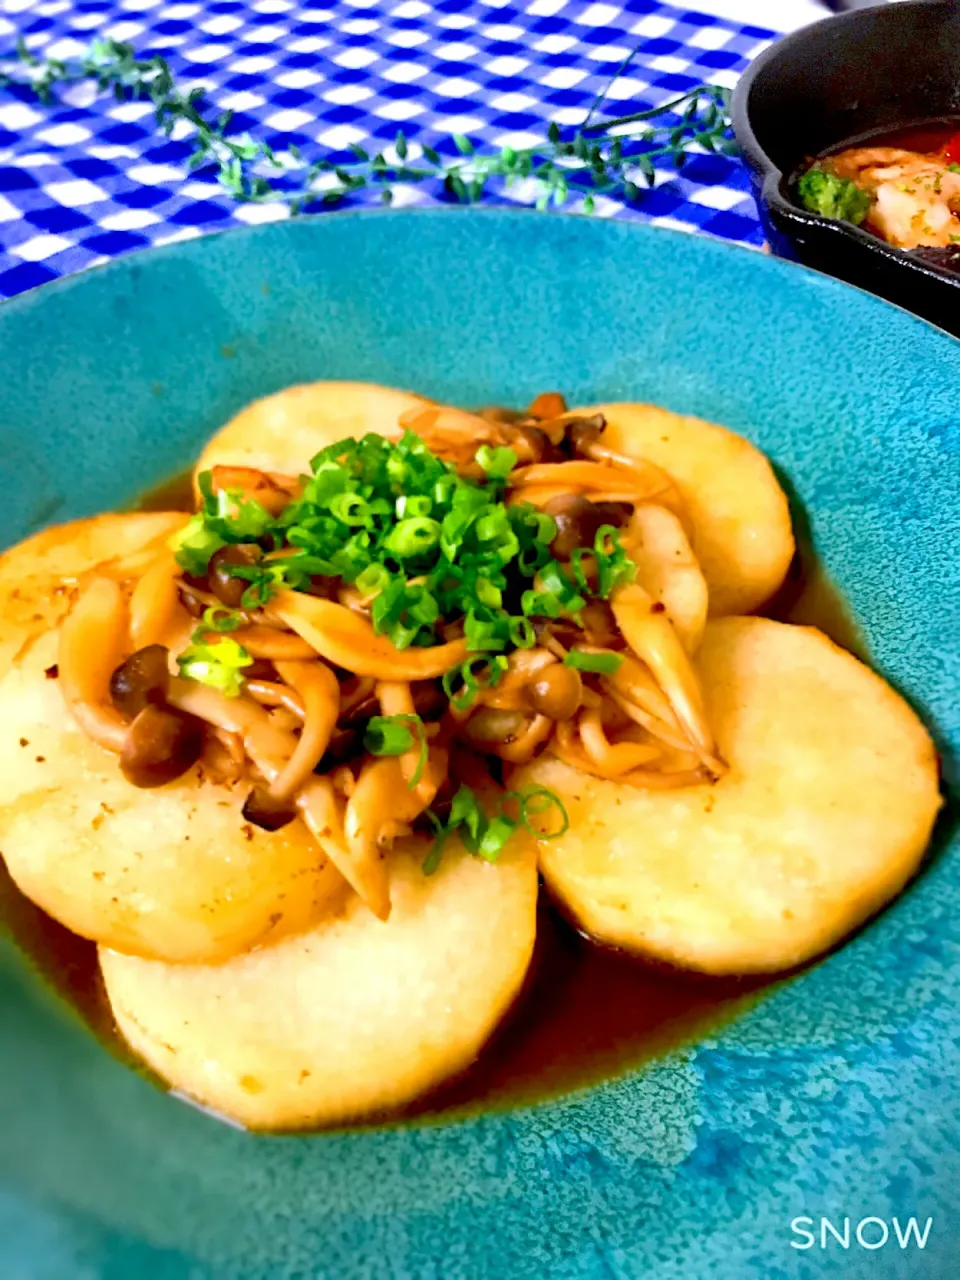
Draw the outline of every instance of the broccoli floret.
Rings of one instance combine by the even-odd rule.
[[[802,175],[797,184],[797,191],[801,201],[807,209],[823,216],[847,221],[855,225],[862,223],[870,207],[872,197],[853,182],[814,166]]]

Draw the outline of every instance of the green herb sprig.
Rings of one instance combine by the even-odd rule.
[[[640,198],[643,183],[654,185],[658,160],[681,167],[692,146],[727,155],[737,151],[730,132],[729,90],[704,84],[657,106],[613,118],[595,120],[614,83],[623,75],[638,51],[630,53],[592,104],[581,126],[568,132],[551,122],[543,141],[527,148],[480,152],[466,135],[453,135],[454,157],[444,156],[434,146],[416,144],[400,130],[389,155],[353,145],[349,159],[305,158],[295,145],[280,155],[265,141],[248,133],[230,134],[232,111],[217,112],[206,103],[204,89],[179,90],[166,58],[138,58],[132,45],[108,39],[95,41],[81,57],[66,60],[36,57],[19,37],[15,55],[0,59],[0,88],[18,88],[49,104],[58,88],[91,78],[102,92],[111,92],[117,100],[148,99],[153,105],[156,124],[168,137],[182,121],[193,131],[188,169],[212,168],[220,185],[236,200],[247,203],[281,202],[295,214],[307,209],[340,204],[359,191],[374,189],[388,205],[399,185],[439,183],[448,197],[463,203],[478,202],[494,179],[508,188],[532,179],[536,207],[561,206],[573,195],[582,195],[584,212],[592,212],[599,195],[634,203]]]
[[[199,638],[204,632],[199,628],[193,638],[193,642],[181,653],[177,660],[181,676],[213,688],[229,697],[238,697],[243,689],[245,668],[251,666],[254,660],[247,650],[234,640],[222,635],[213,643],[208,643]]]

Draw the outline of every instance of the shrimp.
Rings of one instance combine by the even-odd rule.
[[[911,249],[923,246],[947,247],[960,236],[960,174],[950,168],[946,156],[937,153],[927,154],[887,147],[852,148],[829,159],[823,166],[838,176],[852,181],[873,196],[873,202],[865,225],[893,246]]]

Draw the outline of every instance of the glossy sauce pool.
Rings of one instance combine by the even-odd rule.
[[[657,968],[588,941],[562,919],[542,894],[534,961],[524,989],[513,1010],[469,1072],[414,1104],[400,1116],[440,1121],[480,1110],[498,1110],[549,1098],[615,1077],[677,1046],[704,1038],[760,998],[771,983],[760,978],[719,980]],[[108,1049],[136,1070],[150,1075],[117,1036],[101,982],[94,944],[79,938],[45,915],[17,891],[0,860],[0,928],[9,934],[43,979],[75,1009]],[[767,613],[781,619],[818,626],[842,646],[865,658],[862,640],[838,592],[819,571],[811,555],[803,553]],[[190,509],[191,501],[189,475],[155,489],[136,505],[141,510]]]

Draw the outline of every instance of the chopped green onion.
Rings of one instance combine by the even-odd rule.
[[[215,552],[225,545],[224,539],[207,525],[204,513],[200,512],[191,517],[184,527],[169,539],[168,546],[174,551],[177,564],[189,574],[195,577],[202,577],[206,574],[209,562]]]
[[[198,476],[197,482],[203,501],[203,514],[207,524],[227,542],[241,542],[258,540],[266,534],[273,522],[272,516],[257,500],[247,498],[242,489],[214,490],[211,471],[204,471]]]
[[[537,571],[549,558],[549,548],[539,543],[535,542],[520,549],[517,559],[520,570],[526,577],[533,577]]]
[[[527,617],[516,616],[511,618],[509,622],[509,637],[512,644],[518,648],[532,648],[536,642],[536,633],[533,626]]]
[[[224,637],[213,643],[191,643],[177,659],[181,675],[185,678],[207,685],[231,697],[239,697],[243,687],[243,669],[253,664],[253,658],[243,647],[234,640]]]
[[[635,573],[636,567],[626,554],[622,546],[618,530],[612,525],[603,525],[598,529],[595,537],[594,552],[598,571],[597,595],[604,599],[608,598],[615,588],[632,580]]]
[[[413,748],[416,737],[420,745],[420,753],[417,767],[408,785],[411,790],[419,784],[428,760],[429,750],[425,727],[421,718],[414,714],[399,714],[391,716],[375,716],[370,719],[364,737],[364,747],[375,756],[399,756],[405,754]]]
[[[356,578],[354,584],[358,591],[363,595],[369,595],[383,590],[390,581],[390,573],[383,564],[369,564]]]
[[[484,685],[497,686],[508,665],[507,659],[500,655],[489,657],[482,655],[476,655],[448,671],[441,677],[444,691],[454,709],[458,711],[466,710],[473,703],[480,689],[480,684],[473,668],[478,666],[481,671],[485,670]]]
[[[286,585],[291,566],[292,559],[273,563],[264,560],[254,565],[245,565],[231,566],[231,576],[247,581],[251,584],[244,592],[241,598],[241,604],[244,609],[253,610],[263,607],[281,586]]]
[[[371,617],[376,634],[385,634],[398,649],[406,649],[423,635],[431,642],[434,638],[433,625],[440,616],[440,606],[428,587],[422,584],[410,586],[403,577],[398,576],[391,579],[374,599],[371,609]]]
[[[479,856],[490,862],[496,862],[517,824],[501,814],[490,820],[481,838],[477,843],[475,851]]]
[[[556,536],[556,523],[551,516],[539,511],[531,504],[523,502],[508,507],[509,517],[520,547],[517,557],[518,568],[526,576],[533,576],[550,558],[550,544]]]
[[[550,559],[539,571],[539,589],[525,591],[521,598],[521,607],[524,615],[554,618],[578,613],[586,605],[586,600],[573,586],[556,560]]]
[[[360,494],[343,492],[336,495],[330,500],[328,507],[331,513],[343,523],[349,526],[355,526],[372,527],[373,521],[370,505]]]
[[[481,446],[476,455],[487,476],[483,483],[458,474],[454,465],[434,455],[420,437],[409,431],[397,442],[373,434],[332,444],[312,458],[310,475],[302,477],[300,493],[275,517],[239,490],[216,491],[211,471],[197,478],[203,505],[174,541],[179,563],[187,572],[202,576],[214,551],[237,540],[256,543],[264,554],[256,564],[235,566],[231,572],[248,584],[240,600],[243,610],[261,609],[282,588],[307,591],[318,576],[353,585],[369,602],[373,629],[399,649],[442,643],[441,623],[460,619],[471,660],[447,676],[447,686],[461,709],[470,705],[482,683],[500,680],[509,652],[537,644],[532,619],[575,617],[589,598],[605,595],[633,571],[614,530],[606,525],[597,536],[595,547],[578,549],[569,570],[550,555],[557,522],[527,502],[504,505],[502,484],[517,461],[513,449]],[[227,610],[207,614],[207,631],[227,632],[235,626]]]
[[[508,653],[537,644],[534,618],[575,618],[590,598],[605,598],[635,572],[614,526],[602,526],[592,546],[576,549],[568,569],[550,551],[557,532],[556,520],[525,501],[507,506],[501,498],[518,456],[511,448],[480,445],[475,454],[483,480],[459,475],[454,465],[436,456],[419,436],[408,430],[398,442],[373,434],[336,442],[316,454],[296,496],[276,517],[240,490],[215,491],[211,471],[198,477],[202,506],[171,543],[182,569],[197,576],[205,575],[211,556],[225,544],[255,543],[263,554],[256,564],[232,566],[231,573],[245,582],[242,609],[260,609],[279,589],[308,590],[316,577],[339,580],[369,599],[372,628],[399,648],[443,643],[441,623],[461,620],[469,657],[442,677],[443,690],[456,711],[468,710],[484,688],[498,685],[508,667]],[[489,814],[470,787],[459,786],[446,823],[427,811],[437,836],[423,868],[429,874],[439,866],[446,838],[456,830],[468,851],[493,863],[519,826],[541,839],[554,839],[568,828],[568,818],[561,800],[544,788],[505,793]],[[218,606],[206,609],[192,643],[178,660],[182,674],[235,697],[241,694],[251,655],[227,634],[243,623],[241,612]],[[411,787],[418,785],[430,760],[426,728],[418,715],[373,716],[364,734],[365,749],[376,757],[402,756],[420,749]],[[588,654],[574,647],[565,664],[581,671],[612,675],[622,661],[617,653]]]
[[[430,517],[433,506],[433,500],[427,495],[412,496],[402,495],[396,499],[396,516],[398,520],[413,517]]]
[[[478,804],[475,793],[467,785],[461,785],[454,798],[448,823],[452,828],[464,824],[473,839],[478,839],[484,815]]]
[[[440,538],[441,526],[436,520],[426,517],[414,517],[403,520],[394,527],[384,541],[383,546],[388,553],[399,558],[404,559],[424,554],[435,546]]]
[[[517,453],[510,447],[498,447],[492,448],[487,445],[482,445],[477,451],[475,457],[477,462],[483,469],[490,480],[499,481],[504,481],[516,465],[518,460]]]
[[[436,832],[436,839],[423,864],[423,870],[426,875],[432,875],[439,867],[446,841],[455,829],[462,828],[461,837],[466,847],[477,846],[487,819],[479,805],[474,790],[462,783],[453,799],[447,823],[443,823],[429,809],[427,812]]]
[[[537,838],[546,840],[555,839],[566,833],[570,825],[569,817],[565,807],[559,797],[547,788],[535,787],[523,791],[506,792],[501,800],[501,807],[512,799],[520,806],[520,823]],[[560,828],[548,833],[531,824],[530,818],[543,815],[553,809],[558,810],[561,822]]]
[[[483,578],[477,580],[475,590],[477,598],[482,604],[494,608],[500,608],[502,604],[502,591],[489,579]]]
[[[234,631],[243,624],[243,619],[238,611],[222,606],[211,606],[204,611],[201,622],[201,630],[223,633]]]
[[[574,647],[566,656],[563,665],[584,672],[608,675],[614,674],[619,668],[623,661],[623,656],[613,653],[590,653]]]
[[[540,579],[543,591],[557,597],[560,601],[564,611],[571,613],[579,611],[585,603],[585,599],[575,591],[557,561],[553,560],[546,564],[540,573]]]
[[[591,594],[591,587],[583,563],[584,559],[596,563],[594,552],[586,548],[577,548],[572,552],[570,560],[573,575],[578,588],[585,595]]]
[[[405,724],[397,723],[393,717],[374,716],[368,723],[364,738],[364,747],[372,754],[378,756],[398,756],[404,754],[412,748],[414,741],[413,734]]]
[[[560,617],[563,612],[561,601],[553,594],[529,590],[524,592],[521,598],[521,607],[524,615],[530,617],[545,617],[555,619]]]
[[[498,651],[504,649],[509,641],[509,616],[502,612],[493,612],[482,607],[470,608],[464,623],[464,634],[470,650],[475,652],[483,650]]]
[[[461,840],[469,852],[495,863],[517,826],[523,826],[538,839],[554,839],[568,831],[569,820],[565,807],[554,793],[545,788],[506,792],[500,797],[496,812],[491,818],[484,812],[471,788],[461,784],[454,798],[446,824],[428,809],[428,816],[434,828],[436,838],[423,864],[424,874],[431,875],[439,867],[446,841],[455,830],[459,830]],[[560,812],[560,826],[552,832],[543,832],[531,822],[531,818],[540,816],[555,808]],[[520,814],[516,819],[506,810],[515,804]]]

